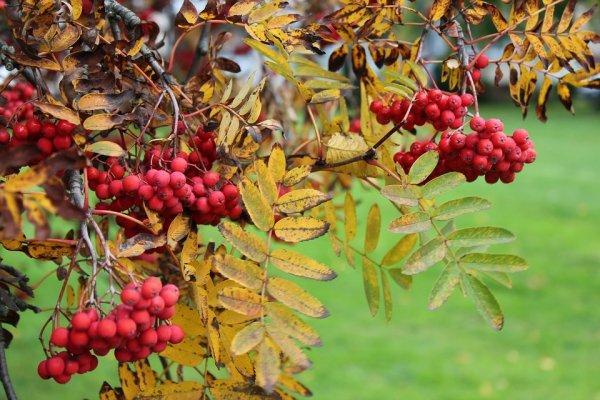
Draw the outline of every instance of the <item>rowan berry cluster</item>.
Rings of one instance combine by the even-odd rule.
[[[70,327],[56,327],[51,334],[50,343],[54,346],[67,349],[40,362],[38,366],[38,375],[44,379],[52,378],[57,382],[63,384],[68,382],[73,374],[82,374],[95,369],[98,364],[97,356],[104,356],[114,349],[114,356],[120,362],[129,362],[144,359],[154,352],[158,353],[164,350],[168,343],[177,344],[184,340],[184,332],[178,325],[161,323],[174,316],[179,295],[179,290],[174,284],[163,285],[158,277],[148,277],[141,285],[132,283],[126,286],[121,293],[121,303],[103,318],[99,316],[98,310],[94,309],[83,310],[74,314],[70,322]]]
[[[379,123],[384,125],[391,122],[409,131],[413,131],[416,126],[420,126],[430,123],[438,131],[443,131],[447,129],[460,129],[463,125],[464,118],[467,114],[469,106],[473,104],[474,100],[473,95],[466,93],[461,95],[450,93],[446,93],[438,89],[425,89],[416,93],[413,104],[409,100],[393,98],[385,104],[383,100],[375,100],[370,105],[370,110],[376,114],[376,118]]]
[[[104,163],[104,168],[88,167],[86,171],[89,186],[104,203],[100,203],[96,208],[122,212],[128,211],[131,216],[143,218],[142,206],[144,202],[149,209],[163,213],[168,219],[187,210],[197,224],[216,224],[224,217],[235,219],[239,218],[243,211],[240,202],[238,189],[234,184],[222,178],[220,174],[210,170],[216,158],[216,149],[213,132],[209,132],[199,129],[191,141],[190,147],[196,149],[188,153],[182,150],[174,155],[173,148],[153,147],[146,153],[143,165],[137,171],[127,170],[123,159],[108,157]],[[125,229],[125,234],[128,238],[139,232],[140,226],[130,220],[117,217],[117,223]]]
[[[489,64],[489,57],[485,54],[481,53],[483,54],[478,55],[474,62],[472,70],[470,71],[473,81],[476,82],[480,81],[481,77],[481,70],[485,69]]]
[[[0,95],[0,117],[3,117],[7,121],[14,119],[20,120],[33,118],[34,106],[28,102],[32,99],[36,92],[34,87],[30,84],[25,82],[17,82],[17,83],[3,91]]]
[[[440,155],[437,167],[429,178],[430,179],[451,171],[461,172],[469,182],[476,180],[478,176],[485,176],[485,181],[491,184],[500,181],[504,183],[514,182],[515,174],[523,170],[524,164],[534,162],[537,154],[527,131],[523,129],[516,129],[510,137],[503,132],[504,126],[500,120],[494,118],[486,120],[478,116],[471,119],[470,127],[475,131],[467,135],[459,131],[447,131],[443,133],[438,144],[433,141],[415,141],[408,152],[399,152],[395,154],[394,159],[407,173],[417,158],[427,151],[438,151]]]

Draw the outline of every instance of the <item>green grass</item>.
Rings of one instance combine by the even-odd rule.
[[[581,110],[575,118],[558,109],[550,110],[550,120],[545,126],[531,118],[522,122],[515,108],[498,108],[483,106],[483,115],[502,117],[508,129],[523,125],[529,129],[537,145],[538,159],[535,164],[528,166],[512,185],[469,184],[457,191],[456,195],[478,195],[493,200],[494,207],[487,212],[461,219],[460,226],[495,224],[509,229],[519,236],[517,241],[498,250],[519,254],[527,258],[531,266],[528,271],[514,275],[512,291],[492,284],[507,318],[504,330],[499,333],[491,330],[476,312],[470,301],[455,293],[447,305],[435,312],[426,311],[427,295],[440,269],[436,267],[416,278],[411,292],[394,287],[394,318],[389,324],[380,316],[371,319],[364,297],[360,271],[352,269],[331,253],[327,239],[322,239],[304,248],[316,258],[335,266],[340,276],[332,282],[306,284],[308,288],[326,303],[332,314],[330,318],[313,322],[323,336],[324,347],[312,350],[313,368],[299,377],[313,390],[316,399],[600,399],[599,305],[600,297],[600,191],[598,184],[599,117],[591,110]],[[66,389],[35,377],[35,366],[42,354],[36,335],[45,316],[29,314],[24,315],[8,354],[13,380],[22,398],[59,398],[66,399],[95,398],[102,380],[115,381],[115,362],[106,359],[94,374],[75,377]],[[48,271],[48,266],[9,256],[34,279]],[[40,305],[50,306],[56,288],[48,281],[40,289],[36,302]],[[378,198],[374,194],[356,191],[361,200],[360,215],[364,216],[369,205]],[[376,255],[380,256],[400,237],[386,232]],[[390,207],[383,206],[383,218],[386,223],[396,215]]]

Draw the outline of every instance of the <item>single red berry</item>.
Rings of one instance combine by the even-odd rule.
[[[179,189],[183,187],[186,183],[186,176],[181,172],[177,171],[170,173],[170,184],[171,188],[175,189]]]
[[[29,135],[35,137],[39,136],[42,132],[42,125],[39,120],[35,119],[29,119],[26,124]]]
[[[483,171],[486,169],[488,161],[487,157],[486,157],[482,155],[475,155],[472,162],[473,168],[477,171]]]
[[[43,136],[49,139],[51,139],[55,137],[57,133],[57,130],[55,125],[51,123],[47,122],[46,122],[42,125],[42,129],[41,132]]]
[[[140,337],[140,341],[142,345],[147,346],[152,346],[156,344],[158,340],[158,338],[157,331],[153,329],[148,329],[141,333]]]
[[[123,182],[120,180],[114,180],[109,183],[109,190],[110,194],[114,197],[118,197],[123,191]]]
[[[524,164],[519,162],[515,162],[517,163],[512,163],[511,166],[510,171],[517,173],[522,171],[524,167]]]
[[[220,207],[224,205],[225,201],[226,201],[225,196],[221,191],[214,191],[210,193],[208,197],[208,201],[211,207]]]
[[[410,149],[411,154],[417,157],[423,154],[424,150],[423,149],[423,145],[421,142],[417,141],[416,141],[412,143]]]
[[[448,107],[451,109],[455,109],[462,106],[462,101],[461,96],[460,96],[456,94],[453,94],[449,96],[448,101]]]
[[[529,136],[528,132],[524,129],[516,129],[513,133],[512,137],[516,144],[520,146],[520,145],[525,143],[529,140]]]
[[[391,119],[388,115],[381,112],[382,113],[377,114],[376,117],[377,122],[382,125],[386,125],[390,123]]]
[[[68,359],[65,363],[65,368],[64,373],[68,375],[72,375],[78,372],[79,366],[78,362],[74,359]]]
[[[37,372],[40,377],[41,378],[45,380],[49,379],[51,376],[47,368],[47,360],[43,360],[38,364],[37,371]]]
[[[143,297],[135,304],[134,309],[137,310],[146,310],[150,305],[150,299],[147,299]]]
[[[384,105],[383,104],[380,100],[374,100],[370,105],[370,111],[377,114],[378,113],[380,112]]]
[[[72,142],[72,138],[69,136],[57,136],[53,138],[53,143],[54,147],[58,150],[63,150],[67,149],[71,146]]]
[[[124,289],[121,293],[120,297],[123,304],[129,305],[132,306],[136,304],[140,299],[141,295],[139,291],[132,288],[130,289]]]
[[[507,157],[509,161],[515,162],[519,162],[521,159],[522,155],[522,151],[519,147],[515,147],[509,152]]]
[[[172,160],[171,165],[171,170],[173,171],[182,172],[182,173],[186,171],[188,164],[188,163],[185,158],[180,157],[177,157]]]
[[[156,329],[157,337],[157,341],[160,342],[166,342],[170,340],[171,334],[171,330],[170,326],[166,325],[161,325]]]
[[[45,137],[41,137],[43,138],[38,139],[36,145],[40,152],[45,155],[49,155],[53,153],[54,148],[52,140],[49,139]]]
[[[161,312],[165,307],[165,303],[164,299],[160,296],[156,296],[151,299],[151,303],[149,307],[148,306],[148,310],[150,313],[155,315]]]
[[[214,187],[220,180],[220,174],[216,172],[212,171],[209,171],[204,174],[202,178],[205,185],[206,186],[210,187]]]
[[[537,154],[537,153],[534,149],[530,148],[525,151],[525,163],[532,163],[536,160]]]
[[[152,183],[155,185],[159,187],[165,187],[169,185],[170,179],[170,173],[164,170],[157,170],[153,177],[154,178]]]
[[[138,325],[145,325],[149,323],[151,319],[149,312],[145,309],[140,309],[138,310],[134,310],[131,314],[131,319]]]
[[[150,299],[158,295],[162,288],[162,284],[159,278],[155,277],[148,277],[143,283],[141,287],[141,292],[142,296],[146,299]]]
[[[446,153],[448,153],[453,150],[452,149],[450,138],[446,137],[446,138],[441,139],[438,146],[441,152]]]
[[[474,96],[469,93],[465,93],[460,96],[461,98],[461,100],[462,106],[467,107],[472,106],[470,105],[474,104]]]
[[[164,301],[166,307],[172,306],[176,304],[179,298],[180,294],[178,287],[172,284],[166,284],[162,289],[159,294]]]
[[[118,335],[124,338],[131,338],[135,336],[137,330],[136,323],[131,319],[127,318],[125,319],[121,319],[117,321],[117,331]]]
[[[355,118],[350,122],[349,131],[355,133],[360,133],[361,131],[361,127],[360,120],[359,118]]]
[[[60,135],[69,135],[74,131],[75,127],[75,125],[69,122],[64,120],[60,120],[57,124],[56,126],[57,130]]]
[[[107,339],[114,337],[117,331],[117,327],[115,322],[113,320],[104,318],[98,322],[97,332],[100,337]]]
[[[16,139],[23,140],[27,140],[29,133],[27,128],[25,124],[18,123],[13,126],[13,135]]]
[[[3,129],[0,128],[0,144],[5,145],[9,143],[11,138],[10,135],[7,130]]]
[[[87,334],[87,328],[86,331],[72,330],[70,331],[69,336],[69,342],[72,346],[81,348],[88,345],[89,341],[89,337]]]
[[[502,161],[504,157],[504,153],[501,148],[494,148],[492,152],[490,153],[489,158],[492,163],[492,164],[496,164],[501,161]]]
[[[477,152],[482,155],[490,155],[494,148],[494,146],[491,140],[487,139],[482,139],[478,142],[477,147]]]
[[[453,148],[457,150],[462,149],[465,145],[466,140],[466,136],[464,134],[460,133],[454,133],[450,138],[450,143]]]
[[[181,327],[178,327],[180,326],[173,324],[175,325],[171,325],[171,336],[169,340],[169,342],[173,344],[177,344],[183,341],[185,334]]]
[[[424,91],[420,91],[415,98],[415,107],[420,108],[425,108],[429,101],[428,94]]]
[[[123,189],[125,192],[132,193],[138,191],[142,183],[140,179],[137,175],[127,175],[123,180]]]
[[[128,362],[132,361],[132,354],[127,350],[123,348],[120,348],[115,350],[114,354],[117,361],[122,362],[120,363]]]
[[[511,164],[509,161],[503,160],[502,160],[495,165],[495,170],[499,172],[505,172],[510,170]]]
[[[500,132],[504,130],[504,125],[501,120],[500,120],[496,118],[492,118],[488,120],[487,120],[485,124],[485,129],[490,133]]]
[[[500,174],[496,172],[489,172],[485,174],[485,180],[487,183],[492,184],[496,183],[499,179],[500,178]]]
[[[161,211],[164,207],[164,202],[159,197],[155,196],[148,201],[148,207],[152,210],[157,211]]]
[[[433,89],[429,91],[428,94],[429,101],[434,102],[439,102],[443,95],[443,93],[441,90],[437,89]]]
[[[53,377],[56,377],[64,373],[65,363],[64,361],[61,357],[57,356],[53,356],[46,360],[46,369],[48,374]]]
[[[464,148],[460,151],[459,155],[460,159],[466,164],[470,166],[473,161],[473,159],[475,155],[474,151],[468,148]]]
[[[455,119],[455,113],[449,110],[445,110],[441,113],[440,118],[440,120],[445,124],[449,126],[454,123]]]
[[[74,314],[71,320],[71,324],[74,330],[84,331],[88,329],[91,323],[91,321],[89,317],[86,312],[81,311]]]
[[[439,108],[437,104],[433,103],[431,103],[426,106],[425,111],[425,112],[427,116],[430,120],[434,120],[438,118],[439,117],[441,113]]]
[[[471,129],[475,131],[479,132],[483,131],[486,127],[486,120],[478,116],[476,116],[471,119],[470,124]]]
[[[171,318],[175,315],[176,309],[176,307],[174,306],[169,306],[171,307],[166,307],[158,314],[157,315],[158,318],[162,320],[166,320]]]
[[[476,58],[474,66],[479,69],[485,69],[489,64],[489,58],[486,54],[482,53]]]
[[[152,347],[152,351],[156,353],[159,353],[165,350],[167,346],[167,342],[165,341],[159,341],[158,343],[153,346]]]
[[[513,182],[515,178],[515,173],[513,172],[504,172],[500,174],[500,179],[502,182],[507,184]]]
[[[58,327],[52,331],[50,342],[54,345],[60,347],[66,347],[68,343],[69,339],[69,331],[67,328],[63,327]]]
[[[474,69],[471,73],[472,78],[474,82],[476,82],[480,81],[481,77],[481,71],[478,69]]]

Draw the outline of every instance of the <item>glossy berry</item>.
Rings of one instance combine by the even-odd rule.
[[[489,58],[486,54],[482,53],[476,58],[475,63],[475,67],[479,69],[485,69],[489,64]]]
[[[185,336],[185,335],[182,329],[177,325],[172,325],[171,328],[171,335],[169,341],[169,342],[173,344],[177,344],[182,342]]]
[[[116,324],[113,320],[107,319],[103,319],[98,322],[97,332],[100,337],[107,339],[114,337],[117,332],[117,328]]]
[[[73,329],[81,331],[84,331],[88,329],[91,323],[91,321],[87,313],[83,312],[78,312],[73,315],[71,322]]]
[[[61,327],[57,327],[59,328],[54,329],[51,335],[50,342],[54,345],[60,347],[64,347],[68,344],[69,336],[69,332],[67,328]]]
[[[155,296],[159,294],[162,288],[162,284],[159,278],[155,277],[148,277],[144,282],[141,287],[141,292],[142,296],[146,299],[150,299]]]
[[[118,335],[124,338],[131,338],[135,336],[136,332],[136,324],[132,319],[126,318],[125,319],[121,319],[117,321],[117,331]]]

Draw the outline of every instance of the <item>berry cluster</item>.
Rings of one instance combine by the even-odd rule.
[[[7,145],[11,147],[16,147],[24,143],[32,143],[36,145],[43,156],[47,156],[57,151],[68,149],[73,144],[72,134],[76,126],[65,120],[60,120],[56,122],[49,120],[41,121],[34,116],[25,121],[19,122],[12,125],[12,137],[6,129],[0,129],[0,145]]]
[[[427,123],[431,123],[437,131],[443,131],[449,128],[454,129],[460,129],[463,125],[464,118],[468,111],[467,107],[473,104],[474,100],[473,95],[466,93],[461,95],[450,93],[446,93],[437,89],[422,90],[416,94],[414,102],[411,106],[411,101],[392,98],[387,105],[381,100],[375,100],[370,105],[370,111],[376,114],[376,118],[379,123],[384,125],[391,122],[409,131],[413,131],[415,126],[421,126]]]
[[[87,176],[90,188],[95,192],[99,199],[110,202],[101,203],[97,207],[119,212],[129,211],[132,216],[143,218],[142,205],[144,201],[149,209],[164,213],[168,219],[185,211],[189,211],[193,220],[199,224],[217,224],[225,215],[234,220],[239,218],[243,211],[239,199],[239,192],[235,185],[223,179],[219,173],[210,170],[216,157],[216,150],[213,132],[204,132],[201,128],[192,140],[191,147],[196,149],[189,153],[181,151],[174,155],[171,148],[153,147],[146,153],[142,172],[127,171],[121,160],[110,156],[104,163],[105,171],[95,167],[87,167]],[[126,236],[130,237],[139,232],[140,226],[125,218],[117,218],[117,223],[124,228]]]
[[[179,293],[178,288],[171,284],[163,285],[158,277],[149,277],[140,285],[128,284],[121,293],[121,303],[105,317],[100,319],[97,309],[89,309],[73,314],[70,328],[62,327],[55,328],[51,334],[50,344],[67,349],[40,362],[38,366],[38,375],[44,379],[54,378],[56,382],[63,384],[68,382],[74,373],[82,374],[95,369],[98,363],[97,356],[104,356],[113,348],[115,358],[120,362],[129,362],[147,358],[151,353],[164,351],[168,343],[177,344],[184,340],[184,333],[180,326],[161,324],[161,320],[170,319],[175,314]]]
[[[407,172],[418,157],[427,151],[438,151],[440,155],[439,162],[429,179],[451,171],[455,171],[463,173],[469,182],[476,180],[478,176],[485,176],[485,181],[491,184],[500,181],[504,183],[511,183],[515,178],[515,174],[523,170],[524,164],[534,162],[536,157],[536,151],[527,131],[523,129],[516,129],[510,137],[503,132],[504,127],[502,121],[493,118],[486,120],[476,115],[470,122],[470,127],[475,131],[467,135],[459,131],[449,131],[442,133],[441,138],[438,144],[432,141],[415,141],[408,152],[399,152],[395,154],[394,159]]]
[[[481,77],[481,70],[485,69],[489,64],[489,57],[485,54],[482,53],[476,58],[474,63],[473,68],[470,72],[471,72],[471,76],[474,82],[476,82],[480,81]]]
[[[3,99],[0,99],[0,117],[3,117],[7,121],[14,118],[20,120],[33,118],[34,108],[33,104],[29,103],[35,94],[35,89],[31,84],[24,82],[18,82],[13,86],[5,90],[0,95]]]

